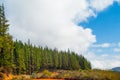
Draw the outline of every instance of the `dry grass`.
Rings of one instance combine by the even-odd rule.
[[[50,72],[51,71],[45,70],[39,73],[34,73],[34,74],[30,76],[31,75],[21,75],[13,76],[12,74],[6,75],[4,73],[4,79],[0,79],[3,80],[120,80],[120,72],[105,71],[103,70],[85,70],[77,71],[63,70],[58,70]]]
[[[73,79],[86,80],[120,80],[120,75],[119,77],[120,73],[118,72],[107,71],[101,70],[87,70],[77,71],[63,70],[59,70],[50,72],[47,70],[44,71],[40,73],[37,73],[36,76],[37,79],[40,80],[48,80],[46,79],[49,78],[51,79],[52,77],[52,80],[57,79],[72,79],[75,80]],[[46,75],[47,77],[45,77]],[[43,79],[41,79],[42,77]],[[43,78],[47,78],[45,79]]]

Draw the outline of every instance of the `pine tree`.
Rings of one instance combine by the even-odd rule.
[[[84,56],[76,54],[77,53],[71,52],[68,50],[67,52],[65,51],[59,51],[56,49],[53,50],[48,48],[49,47],[42,48],[44,47],[40,47],[32,46],[29,41],[28,44],[24,43],[20,42],[22,41],[17,41],[15,42],[14,43],[14,58],[15,70],[17,71],[14,71],[15,73],[20,74],[26,73],[30,74],[34,72],[36,72],[40,70],[47,69],[55,69],[76,70],[83,69],[81,70],[91,69],[91,65],[90,63]]]
[[[6,19],[4,9],[4,5],[0,6],[0,67],[3,66],[12,66],[13,58],[12,60],[13,56],[12,52],[13,50],[13,42],[12,37],[13,36],[9,35],[8,31],[9,27],[9,24],[7,24],[8,20]]]

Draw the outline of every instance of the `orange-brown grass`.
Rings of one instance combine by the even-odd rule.
[[[13,77],[13,75],[11,74],[3,74],[3,76],[4,80],[11,80]]]
[[[51,78],[58,79],[56,78],[61,79],[76,79],[87,80],[85,79],[90,80],[120,80],[120,72],[116,72],[104,70],[85,70],[77,71],[63,70],[56,70],[58,71],[51,72],[47,71],[43,71],[43,72],[37,74],[36,76],[39,76],[37,77],[38,79],[43,78]],[[45,77],[46,74],[47,76],[49,73],[49,76]],[[44,76],[42,75],[43,73],[44,75]]]
[[[51,71],[45,70],[43,71],[38,73],[34,73],[33,78],[32,75],[18,75],[14,76],[11,74],[8,75],[4,74],[4,79],[2,80],[67,80],[65,79],[69,80],[73,80],[71,79],[76,80],[120,80],[120,72],[116,72],[101,70],[81,70],[77,71],[63,70],[58,70],[50,72]]]

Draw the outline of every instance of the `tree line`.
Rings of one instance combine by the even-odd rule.
[[[47,47],[36,46],[31,44],[29,39],[27,43],[23,43],[23,42],[18,40],[14,41],[13,42],[12,37],[8,32],[9,28],[9,24],[7,24],[8,21],[5,16],[4,7],[2,4],[0,7],[0,67],[2,67],[6,66],[11,68],[13,73],[16,74],[31,74],[31,73],[39,71],[45,69],[58,69],[73,70],[77,70],[81,69],[82,70],[87,69],[91,69],[91,64],[84,56],[76,54],[75,52],[71,52],[70,50],[66,51],[59,51],[55,48],[56,49],[51,49]]]

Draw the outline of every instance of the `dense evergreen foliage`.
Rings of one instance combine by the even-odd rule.
[[[12,56],[11,58],[13,51],[12,53],[13,49],[13,45],[12,36],[10,36],[8,32],[7,33],[9,24],[6,23],[9,21],[6,20],[4,10],[4,6],[2,6],[4,5],[0,6],[0,67],[3,66],[11,66],[12,64],[12,60],[11,62],[12,58],[11,60]]]
[[[78,55],[73,52],[67,51],[59,51],[56,49],[53,50],[48,48],[49,47],[42,48],[44,47],[38,47],[31,45],[29,40],[28,39],[28,43],[24,43],[20,41],[14,41],[13,43],[12,36],[9,35],[7,31],[8,31],[8,26],[7,21],[5,17],[4,8],[3,4],[1,7],[0,5],[0,67],[7,66],[11,67],[11,68],[15,74],[30,74],[34,72],[36,72],[40,70],[47,69],[59,69],[72,70],[87,69],[91,69],[91,65],[89,61],[81,55]]]
[[[87,69],[91,69],[91,67],[90,62],[85,59],[82,55],[78,55],[73,52],[70,52],[69,49],[66,53],[66,51],[59,51],[56,49],[53,50],[46,47],[47,48],[33,46],[28,43],[29,44],[23,43],[20,41],[15,41],[14,44],[14,59],[15,69],[15,73],[19,74],[20,73],[30,73],[30,74],[35,71],[39,71],[41,69],[63,69],[72,70]]]

